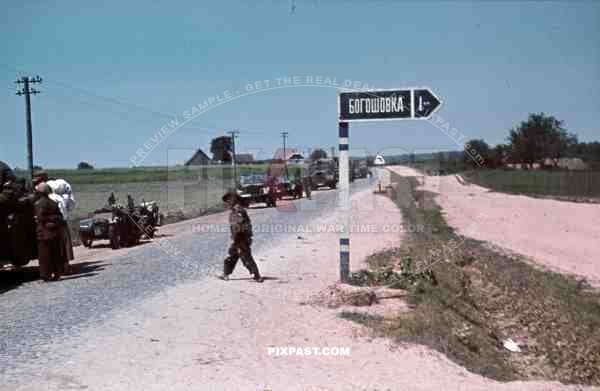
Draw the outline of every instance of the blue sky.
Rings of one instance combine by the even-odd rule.
[[[0,26],[1,42],[0,77],[5,90],[0,96],[0,114],[3,120],[0,148],[0,158],[13,166],[25,166],[26,142],[23,98],[14,95],[16,76],[40,74],[44,79],[40,94],[32,97],[35,163],[47,167],[75,167],[80,160],[94,161],[101,167],[130,165],[130,159],[156,131],[201,101],[224,93],[244,90],[248,83],[280,77],[327,77],[358,82],[376,88],[428,86],[445,101],[437,115],[468,138],[484,138],[493,145],[504,140],[509,129],[532,112],[546,112],[564,120],[567,128],[586,141],[600,139],[600,127],[597,120],[600,104],[600,3],[591,1],[549,2],[425,2],[296,0],[296,12],[291,14],[291,1],[181,1],[148,6],[146,1],[105,1],[86,5],[73,1],[20,1],[4,6]],[[337,105],[335,88],[301,87],[266,91],[232,100],[199,116],[174,132],[145,158],[144,165],[164,164],[187,157],[196,146],[208,150],[210,139],[234,127],[240,130],[238,149],[260,149],[266,158],[281,146],[280,129],[289,130],[288,146],[328,148],[337,145]],[[374,152],[386,148],[413,150],[443,148],[458,149],[456,141],[427,121],[351,124],[350,147]]]

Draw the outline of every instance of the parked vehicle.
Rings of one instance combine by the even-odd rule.
[[[300,178],[292,177],[283,177],[279,182],[280,186],[277,187],[278,200],[285,196],[290,197],[294,199],[298,198],[302,198],[303,194],[303,189],[302,182]]]
[[[240,182],[238,188],[238,193],[247,207],[252,203],[266,203],[268,207],[275,207],[276,205],[277,195],[274,183],[264,183],[269,181],[261,175],[255,174],[240,176]]]
[[[366,161],[360,160],[351,160],[351,166],[353,178],[366,178],[368,175],[368,169]]]
[[[338,167],[334,159],[321,158],[323,159],[318,159],[310,163],[309,168],[309,173],[312,183],[312,189],[314,190],[320,187],[326,186],[334,190],[337,186],[338,180]]]
[[[132,209],[116,205],[96,210],[93,217],[80,220],[79,231],[80,240],[84,246],[90,248],[95,240],[109,240],[111,248],[116,249],[123,247],[127,247],[139,244],[142,237],[153,238],[156,230],[156,226],[160,216],[156,202],[152,203],[145,203]]]

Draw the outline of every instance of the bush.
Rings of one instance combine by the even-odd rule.
[[[86,162],[80,162],[77,167],[77,168],[81,170],[84,169],[93,169],[94,167],[90,164]]]

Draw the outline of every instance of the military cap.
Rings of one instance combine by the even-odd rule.
[[[222,199],[224,202],[228,202],[231,199],[235,201],[239,201],[242,199],[241,198],[235,189],[230,189],[223,195]]]

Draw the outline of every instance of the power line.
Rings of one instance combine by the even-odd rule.
[[[105,96],[80,87],[74,86],[62,81],[54,80],[48,80],[48,83],[56,85],[60,87],[77,91],[81,94],[101,100],[115,105],[128,107],[139,111],[143,111],[156,116],[163,118],[172,119],[178,116],[171,113],[162,112],[146,106],[134,103],[124,101],[120,99]]]
[[[170,113],[162,112],[146,106],[134,103],[124,101],[120,99],[105,96],[81,87],[75,86],[67,82],[54,79],[50,79],[46,78],[46,84],[55,85],[60,87],[77,91],[81,94],[85,95],[116,105],[129,107],[137,110],[146,112],[164,118],[173,119],[177,115]],[[23,74],[26,72],[5,64],[0,64],[0,65],[12,71]]]
[[[42,81],[41,77],[37,76],[33,78],[25,76],[15,81],[17,85],[23,84],[23,88],[17,91],[16,95],[25,95],[26,122],[27,142],[27,153],[29,176],[30,181],[33,182],[33,153],[32,132],[31,109],[31,104],[30,95],[40,93],[40,91],[30,87],[31,84],[40,84]]]

